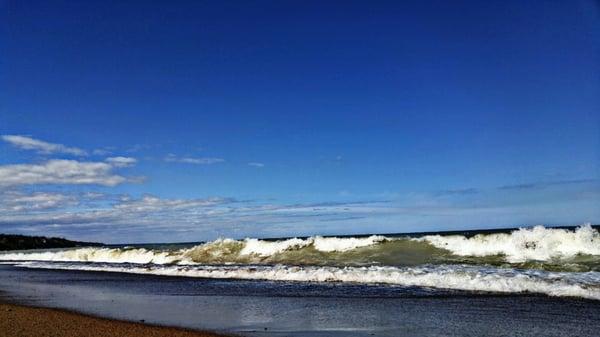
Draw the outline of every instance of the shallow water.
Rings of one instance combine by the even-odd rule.
[[[482,336],[596,336],[600,328],[600,301],[530,295],[504,295],[415,287],[334,283],[284,282],[169,277],[102,272],[30,269],[0,264],[0,289],[6,299],[40,306],[64,308],[107,317],[160,324],[241,334],[247,336]]]
[[[242,240],[222,239],[208,243],[95,247],[71,249],[0,252],[0,288],[13,300],[43,306],[66,308],[106,317],[236,333],[251,336],[559,336],[596,336],[600,328],[600,232],[589,224],[577,228],[565,229],[538,227],[499,232],[437,233],[418,235],[289,238],[272,240],[246,239]]]
[[[573,272],[600,271],[600,232],[591,225],[584,225],[577,228],[566,229],[546,228],[542,226],[518,229],[508,233],[472,232],[468,235],[450,234],[432,234],[419,236],[397,235],[376,235],[356,237],[314,237],[271,240],[248,238],[243,240],[219,239],[211,242],[183,245],[163,244],[124,246],[90,247],[86,248],[0,252],[0,261],[88,262],[169,265],[217,265],[226,264],[249,265],[267,265],[280,264],[287,265],[347,267],[378,266],[408,267],[430,264],[458,264],[487,265],[497,267]]]
[[[221,239],[212,242],[183,245],[139,245],[135,247],[120,246],[49,250],[0,252],[0,261],[28,268],[97,271],[184,277],[307,282],[335,282],[365,284],[384,284],[396,286],[510,293],[533,293],[567,297],[577,297],[600,300],[600,232],[589,224],[576,228],[562,229],[539,226],[505,232],[435,233],[424,235],[413,235],[342,237],[316,237],[264,240],[248,238],[243,240]]]

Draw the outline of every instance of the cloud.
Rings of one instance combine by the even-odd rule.
[[[122,199],[114,208],[117,210],[132,212],[155,212],[167,210],[178,210],[187,209],[208,207],[227,203],[234,202],[234,199],[228,198],[220,198],[216,197],[203,199],[162,199],[151,195],[147,195],[139,199],[132,199],[128,197]]]
[[[263,168],[265,165],[264,163],[256,162],[249,162],[248,165],[251,166],[259,168]]]
[[[114,149],[113,147],[103,147],[105,148],[98,149],[94,149],[92,152],[93,155],[104,156],[112,154]]]
[[[87,152],[81,149],[74,147],[68,147],[61,144],[51,143],[35,139],[30,137],[19,135],[2,135],[1,138],[5,141],[18,148],[25,150],[32,150],[42,154],[46,154],[59,153],[68,154],[78,156],[86,156]]]
[[[39,192],[34,192],[29,194],[18,191],[8,191],[0,194],[0,210],[4,212],[17,212],[36,211],[60,208],[69,205],[76,205],[78,201],[74,197],[59,193]]]
[[[136,152],[138,152],[143,150],[147,150],[153,148],[149,145],[145,144],[135,144],[124,151],[131,153]]]
[[[471,195],[476,194],[481,192],[481,190],[476,188],[463,188],[461,189],[457,189],[443,190],[435,192],[434,195],[439,197],[443,196],[462,195]]]
[[[575,191],[568,194],[561,193],[561,199],[546,200],[546,192],[536,198],[529,197],[512,204],[498,200],[490,203],[476,204],[462,199],[435,198],[430,195],[407,195],[403,199],[389,200],[358,200],[346,202],[278,203],[272,200],[237,200],[232,198],[216,197],[189,199],[171,199],[150,195],[135,197],[129,195],[71,194],[78,202],[74,208],[65,201],[44,209],[31,207],[22,211],[0,212],[0,229],[21,232],[35,232],[51,235],[67,236],[76,239],[88,239],[115,243],[154,242],[208,240],[220,237],[278,237],[291,235],[340,234],[352,234],[349,230],[359,230],[363,233],[415,231],[434,230],[442,222],[446,229],[482,227],[505,225],[547,223],[544,219],[564,220],[574,206],[597,205],[600,194],[586,195],[579,200]],[[600,214],[596,207],[589,208],[581,216],[584,222],[598,218]],[[6,209],[9,201],[0,199],[0,209]]]
[[[114,164],[100,162],[82,162],[74,160],[64,160],[52,160],[39,164],[22,164],[4,165],[0,166],[0,186],[11,186],[41,184],[94,184],[108,186],[114,186],[126,182],[127,178],[113,173]]]
[[[201,165],[208,165],[220,163],[225,162],[225,160],[221,158],[207,157],[179,157],[173,154],[169,154],[163,159],[167,162],[183,163]]]
[[[600,182],[600,179],[575,179],[571,180],[562,180],[539,182],[527,182],[519,184],[505,185],[492,188],[472,188],[474,187],[467,188],[443,190],[433,192],[432,195],[436,197],[453,196],[461,196],[476,195],[486,193],[491,193],[501,191],[521,191],[541,189],[551,187],[567,185],[578,185],[591,184]]]
[[[565,185],[583,184],[590,183],[594,183],[600,181],[597,179],[575,179],[571,180],[562,180],[541,182],[521,183],[523,184],[506,185],[498,187],[499,190],[524,190],[531,189],[544,188],[552,186]]]
[[[194,233],[198,235],[195,239],[215,238],[224,235],[231,236],[240,231],[248,231],[246,235],[272,235],[284,229],[304,221],[310,221],[313,227],[305,229],[314,231],[318,223],[364,218],[368,214],[372,215],[381,211],[382,202],[324,203],[288,204],[264,204],[253,201],[239,201],[232,198],[215,197],[192,199],[168,199],[147,195],[137,198],[125,195],[106,204],[90,203],[80,199],[77,208],[49,209],[44,212],[31,211],[0,213],[0,227],[7,229],[17,229],[21,232],[36,231],[50,235],[65,235],[75,238],[81,238],[92,233],[105,233],[107,240],[114,242],[118,240],[124,241],[141,240],[142,235],[155,235],[151,240],[175,240],[174,234],[179,232]],[[130,237],[121,237],[116,233],[125,233]],[[103,196],[107,202],[110,197]],[[0,198],[0,210],[3,202]]]
[[[110,157],[105,159],[106,162],[116,167],[129,167],[134,165],[137,163],[137,159],[130,157],[125,157],[119,156],[117,157]]]

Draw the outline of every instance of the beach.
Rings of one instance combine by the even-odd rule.
[[[31,307],[0,302],[0,336],[15,337],[91,337],[104,336],[137,337],[218,337],[223,335],[167,327],[155,326],[139,323],[121,321],[95,317],[85,315],[63,310]]]
[[[218,334],[253,337],[367,337],[374,336],[397,337],[475,337],[486,336],[595,337],[600,327],[600,301],[569,297],[559,297],[540,294],[507,294],[449,290],[428,288],[331,282],[294,282],[251,280],[232,280],[131,274],[125,273],[67,270],[36,269],[0,264],[0,290],[5,301],[34,307],[55,308],[113,320],[183,328],[199,331],[210,331]],[[51,322],[62,324],[62,319]]]
[[[57,336],[71,336],[70,331],[106,331],[100,335],[121,335],[119,328],[146,336],[197,333],[186,331],[147,327],[139,323],[248,337],[386,337],[575,336],[596,336],[600,326],[600,260],[599,233],[596,227],[584,225],[567,229],[536,227],[494,232],[369,235],[352,237],[316,237],[271,239],[220,239],[205,243],[126,245],[12,251],[0,252],[0,293],[6,302],[38,308],[61,309],[68,312],[16,307],[4,312],[7,335],[40,336],[38,332],[55,331]],[[104,318],[99,319],[78,315],[72,312]]]
[[[98,337],[207,336],[266,337],[600,337],[600,133],[599,0],[551,1],[138,1],[124,0],[78,1],[0,0],[1,44],[0,109],[0,337]]]

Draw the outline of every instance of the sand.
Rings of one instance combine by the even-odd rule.
[[[173,328],[147,325],[140,323],[126,322],[94,317],[62,310],[29,307],[17,305],[0,303],[0,337],[105,337],[115,336],[122,337],[160,337],[164,336],[175,337],[224,337],[224,335]]]

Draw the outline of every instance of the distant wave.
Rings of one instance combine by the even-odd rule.
[[[336,282],[370,284],[386,284],[404,286],[428,287],[432,288],[505,293],[538,293],[553,296],[579,297],[600,300],[600,272],[574,273],[556,273],[457,265],[422,266],[418,267],[381,267],[373,266],[367,267],[291,266],[280,265],[270,266],[243,265],[227,266],[136,265],[30,262],[21,262],[18,266],[31,268],[119,272],[141,274],[227,279],[266,280],[304,282]]]
[[[317,251],[324,252],[343,252],[366,246],[370,246],[390,239],[382,236],[373,235],[365,238],[348,238],[326,237],[312,237],[305,239],[299,239],[295,238],[282,241],[267,241],[256,239],[247,239],[243,241],[244,246],[240,253],[243,255],[249,255],[270,256],[288,250],[306,247],[312,245]]]
[[[305,239],[294,238],[280,241],[269,241],[249,238],[244,240],[220,239],[187,249],[167,250],[151,250],[143,248],[120,248],[94,247],[62,250],[17,252],[18,251],[0,254],[0,261],[37,261],[88,262],[172,264],[179,263],[228,263],[261,262],[268,258],[287,252],[298,251],[309,247],[314,251],[325,253],[346,252],[362,247],[370,246],[390,239],[380,236],[371,236],[364,238],[312,237]]]
[[[574,230],[547,228],[541,226],[516,230],[510,233],[480,234],[470,237],[459,235],[429,235],[417,238],[373,236],[365,237],[323,237],[297,238],[275,241],[252,239],[237,240],[221,239],[189,248],[169,249],[121,248],[100,247],[42,251],[8,252],[0,254],[0,261],[44,261],[67,262],[122,263],[170,265],[213,264],[275,264],[331,266],[416,266],[426,264],[454,264],[458,263],[503,265],[507,263],[527,268],[537,261],[541,263],[536,266],[543,269],[574,271],[600,270],[600,233],[589,225],[584,225]]]

